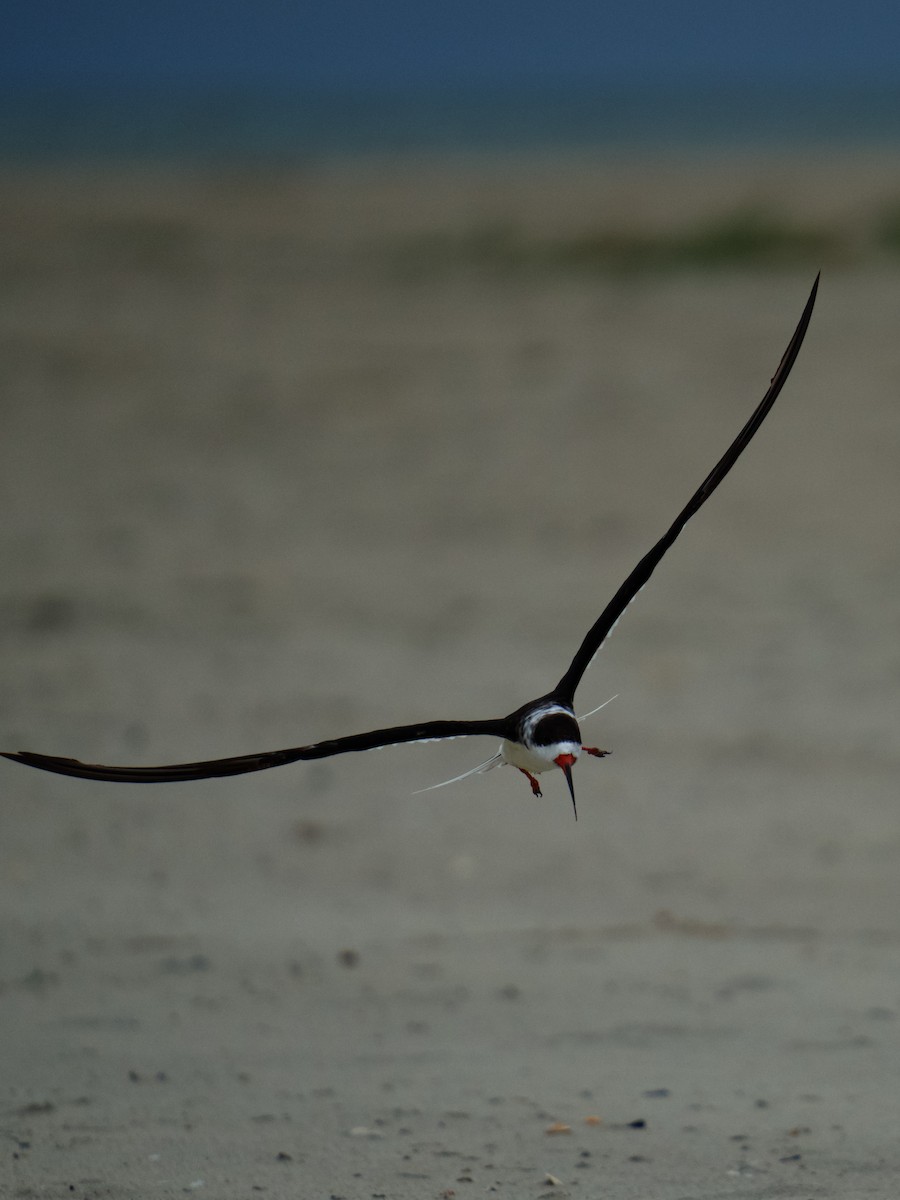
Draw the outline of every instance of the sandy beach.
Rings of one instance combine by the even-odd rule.
[[[900,199],[900,157],[848,153],[689,161],[370,162],[268,172],[177,173],[136,167],[0,173],[2,520],[0,524],[0,746],[117,763],[177,762],[284,747],[407,720],[501,715],[553,685],[601,608],[699,484],[765,391],[821,264],[825,272],[809,335],[785,392],[745,456],[666,559],[583,681],[581,712],[617,695],[584,729],[611,757],[577,764],[578,823],[560,775],[537,801],[512,768],[414,795],[490,756],[489,739],[402,747],[220,781],[148,789],[59,778],[0,760],[0,1196],[124,1200],[164,1197],[432,1200],[485,1196],[604,1200],[850,1200],[898,1195],[900,1059],[900,813],[897,806],[900,595],[900,262],[876,239]],[[664,239],[748,211],[839,236],[771,262],[624,270],[582,260],[601,234]]]

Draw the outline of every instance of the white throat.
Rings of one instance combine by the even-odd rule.
[[[534,745],[527,746],[521,743],[504,740],[500,749],[504,762],[533,774],[538,774],[556,767],[556,759],[561,755],[571,755],[577,760],[581,753],[581,743],[567,741],[538,746]]]

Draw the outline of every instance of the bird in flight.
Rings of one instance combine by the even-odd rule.
[[[90,764],[74,759],[24,751],[3,753],[3,757],[30,767],[69,776],[122,783],[167,783],[237,775],[281,766],[301,760],[312,760],[404,743],[425,742],[479,735],[500,737],[502,746],[492,758],[448,783],[506,764],[516,767],[526,777],[535,796],[543,795],[537,776],[553,767],[563,771],[577,819],[572,769],[582,753],[601,758],[610,752],[584,745],[573,705],[576,691],[587,668],[632,600],[643,587],[691,517],[702,507],[734,465],[770,411],[793,366],[805,336],[815,302],[819,280],[817,275],[799,322],[765,394],[743,428],[663,536],[636,565],[588,631],[561,679],[550,691],[503,717],[480,720],[433,720],[344,736],[297,747],[198,762],[146,767]]]

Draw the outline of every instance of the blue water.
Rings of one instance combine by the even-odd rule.
[[[242,93],[170,94],[132,91],[84,92],[19,92],[0,95],[0,161],[32,162],[137,160],[200,164],[286,164],[361,155],[507,153],[600,148],[621,153],[655,150],[817,147],[900,144],[900,88],[769,88],[633,89],[606,92],[552,89],[427,91],[387,93]]]

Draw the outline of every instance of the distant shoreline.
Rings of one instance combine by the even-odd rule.
[[[827,84],[816,86],[665,85],[609,88],[531,86],[329,91],[243,90],[169,91],[114,87],[0,91],[0,163],[33,163],[142,161],[175,164],[290,166],[391,156],[414,157],[525,155],[536,153],[600,153],[628,157],[650,153],[699,153],[837,150],[861,146],[885,149],[900,147],[900,88]]]

